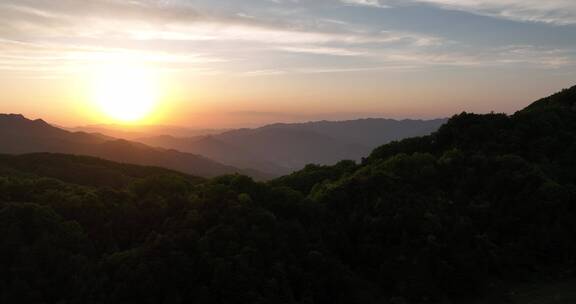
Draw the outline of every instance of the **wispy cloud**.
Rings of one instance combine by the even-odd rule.
[[[36,77],[45,78],[49,72],[53,78],[70,74],[100,64],[112,64],[120,62],[124,64],[137,63],[144,63],[157,66],[162,69],[171,70],[198,67],[212,63],[225,61],[225,59],[212,57],[208,55],[199,53],[173,53],[149,50],[145,51],[122,48],[115,48],[91,46],[69,45],[24,42],[0,39],[0,70],[20,71],[36,73]]]
[[[44,73],[68,73],[81,66],[113,60],[142,61],[168,70],[223,71],[255,76],[294,73],[319,73],[365,71],[396,68],[427,68],[431,66],[456,66],[467,67],[501,65],[518,65],[554,68],[573,65],[576,55],[564,48],[524,46],[469,47],[439,35],[397,29],[375,24],[367,25],[330,16],[317,16],[305,9],[313,2],[303,1],[268,1],[272,6],[266,16],[235,10],[203,9],[193,6],[188,1],[118,0],[17,0],[5,0],[0,3],[0,70],[38,71]],[[576,21],[576,2],[565,0],[535,1],[531,0],[319,0],[315,2],[342,9],[358,6],[391,9],[395,6],[417,3],[516,20],[568,24]],[[289,9],[283,8],[284,4],[290,5]]]
[[[378,0],[341,0],[342,3],[350,5],[363,6],[375,7],[380,8],[389,8],[389,6],[383,4]]]
[[[358,29],[344,22],[318,20],[311,26],[299,20],[284,19],[272,21],[235,12],[202,12],[181,2],[163,1],[147,1],[93,0],[89,2],[78,0],[49,1],[45,0],[9,0],[0,3],[0,47],[4,49],[0,58],[11,65],[0,63],[0,67],[9,69],[55,66],[56,70],[66,71],[74,66],[104,60],[111,56],[123,56],[128,60],[139,60],[156,64],[177,64],[189,66],[228,60],[242,60],[239,54],[244,50],[248,53],[257,48],[259,54],[265,51],[338,56],[362,56],[364,52],[352,49],[368,44],[378,48],[388,45],[404,45],[408,47],[426,47],[441,44],[442,38],[434,36],[408,32]],[[318,24],[330,23],[338,28],[326,28]],[[234,47],[236,52],[231,52],[229,47]]]
[[[344,56],[364,56],[365,54],[364,52],[351,50],[352,49],[329,47],[321,47],[323,46],[315,47],[294,47],[287,46],[283,47],[279,47],[278,50],[283,51],[296,53],[315,54],[321,55]]]
[[[405,5],[408,3],[418,3],[435,5],[445,9],[460,10],[476,14],[518,21],[525,22],[538,22],[561,25],[576,24],[576,1],[572,0],[404,0],[400,1],[396,0],[381,0],[382,3],[386,3],[392,5]]]
[[[202,13],[188,5],[168,5],[173,1],[154,1],[92,0],[88,2],[81,0],[64,0],[56,2],[44,0],[8,0],[0,4],[0,34],[10,37],[39,39],[58,38],[122,38],[146,40],[185,40],[196,41],[219,40],[238,40],[283,43],[326,43],[330,42],[353,43],[369,43],[404,42],[422,45],[439,42],[440,38],[427,35],[396,31],[363,32],[342,21],[332,20],[315,20],[311,26],[301,21],[290,18],[268,20],[251,16],[241,13]],[[339,24],[338,30],[329,29],[320,31],[316,27],[321,23]]]

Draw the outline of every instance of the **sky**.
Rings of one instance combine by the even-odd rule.
[[[0,112],[17,113],[63,125],[79,125],[114,122],[114,118],[95,107],[94,94],[96,71],[106,70],[102,77],[113,79],[133,76],[138,69],[145,69],[157,87],[157,104],[146,122],[194,127],[224,128],[260,125],[275,122],[352,119],[361,117],[428,118],[446,117],[463,111],[512,113],[539,98],[576,84],[576,0],[211,0],[0,0]],[[128,91],[140,91],[145,82],[119,82]],[[140,96],[125,91],[122,97]]]

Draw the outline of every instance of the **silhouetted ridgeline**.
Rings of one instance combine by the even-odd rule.
[[[333,166],[308,166],[302,171],[262,184],[237,174],[204,180],[155,168],[138,168],[90,159],[53,155],[0,157],[0,303],[331,303],[464,303],[485,298],[486,303],[514,303],[515,297],[507,288],[518,283],[573,278],[576,267],[576,111],[574,107],[576,87],[535,104],[511,116],[500,114],[479,115],[464,113],[456,116],[432,135],[395,142],[379,147],[361,164],[345,161]],[[81,171],[88,167],[99,176],[124,176],[111,186],[106,179],[72,178],[75,165]],[[27,165],[26,157],[44,159],[35,166]],[[66,174],[51,163],[66,162]]]
[[[179,172],[157,167],[147,167],[135,165],[117,163],[87,156],[79,156],[62,154],[40,153],[35,154],[15,155],[4,155],[0,154],[0,174],[4,176],[27,177],[44,177],[56,179],[69,183],[80,185],[96,187],[123,188],[128,186],[137,180],[155,176],[168,175],[175,175],[196,183],[203,182],[202,178],[188,175]]]
[[[170,150],[151,147],[140,143],[118,139],[98,134],[79,132],[70,132],[50,125],[42,120],[30,120],[20,115],[12,115],[0,114],[0,153],[15,154],[50,152],[94,156],[114,161],[151,166],[159,166],[192,174],[205,177],[212,177],[224,174],[241,173],[249,175],[257,179],[265,179],[271,176],[251,169],[240,169],[218,163],[202,156]]]

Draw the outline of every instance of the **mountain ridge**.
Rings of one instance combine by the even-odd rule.
[[[142,143],[109,137],[105,135],[82,132],[72,132],[55,127],[43,120],[30,120],[20,114],[0,114],[0,153],[15,154],[22,154],[44,152],[62,153],[93,156],[115,161],[145,165],[159,166],[201,176],[208,177],[232,173],[244,173],[259,179],[268,177],[268,175],[254,170],[239,169],[218,163],[206,157],[172,150],[151,147]]]
[[[348,159],[358,161],[367,156],[373,148],[383,143],[414,136],[426,135],[437,129],[447,119],[423,120],[402,120],[371,118],[366,119],[335,121],[316,121],[304,123],[278,123],[252,129],[248,128],[232,130],[217,134],[187,138],[183,138],[171,136],[160,136],[137,139],[151,145],[177,149],[193,153],[204,155],[230,165],[244,167],[253,167],[263,171],[283,175],[302,168],[307,164],[332,165],[343,159]],[[216,141],[222,148],[218,150],[215,146]]]
[[[537,109],[550,108],[569,109],[576,112],[576,85],[569,88],[566,88],[556,93],[549,96],[536,101],[524,109],[519,112],[525,112],[532,111]]]

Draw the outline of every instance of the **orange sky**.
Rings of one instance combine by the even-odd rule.
[[[448,1],[444,0],[408,1],[401,6],[392,1],[319,0],[309,2],[244,0],[240,1],[176,0],[169,1],[71,0],[62,1],[34,0],[27,1],[5,0],[0,6],[0,112],[17,113],[67,126],[118,122],[119,112],[125,117],[129,108],[143,111],[146,95],[156,95],[154,111],[144,118],[133,123],[178,125],[203,128],[225,128],[262,125],[266,123],[371,117],[409,118],[438,118],[465,111],[512,113],[538,98],[572,85],[576,76],[576,6],[563,0],[552,0],[545,5],[538,1]],[[135,81],[134,67],[145,67],[153,76],[154,84]],[[112,65],[117,70],[94,80],[93,72]],[[97,84],[112,78],[104,88]]]
[[[162,94],[155,112],[144,120],[136,123],[178,125],[202,128],[224,128],[262,125],[267,123],[332,119],[349,119],[366,117],[415,118],[432,118],[443,117],[463,111],[481,112],[500,111],[511,113],[531,101],[559,89],[562,85],[541,83],[536,76],[531,85],[520,84],[502,89],[497,81],[483,81],[489,83],[466,82],[478,76],[473,75],[464,82],[455,78],[414,86],[406,78],[425,77],[414,72],[399,72],[396,76],[380,81],[363,82],[364,78],[357,79],[349,73],[333,75],[316,74],[312,75],[301,75],[297,80],[288,75],[263,75],[259,76],[211,75],[196,76],[163,75],[162,80]],[[0,112],[22,113],[32,118],[42,118],[57,124],[68,126],[118,122],[95,108],[88,83],[83,82],[81,76],[57,79],[1,79],[2,93],[0,104]]]

